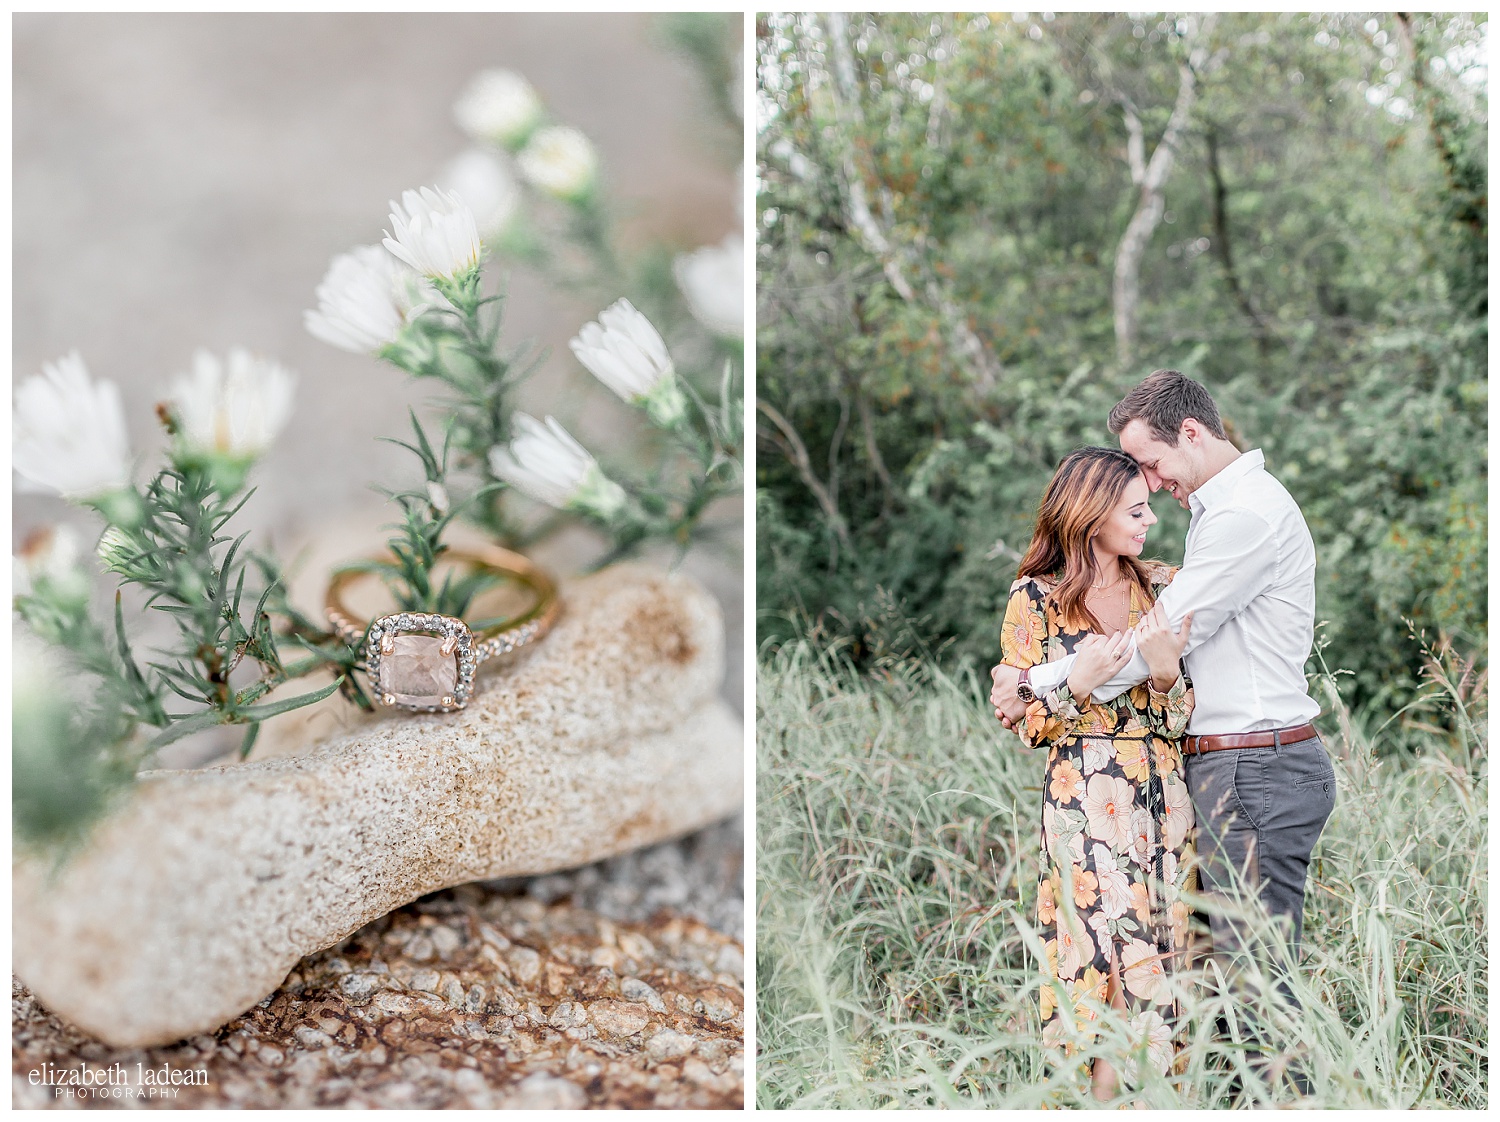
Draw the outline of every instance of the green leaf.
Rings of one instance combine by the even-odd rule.
[[[206,709],[196,714],[177,720],[147,744],[147,755],[152,754],[186,736],[227,723],[222,713],[214,709]]]
[[[342,675],[324,688],[288,699],[241,708],[236,713],[236,720],[263,721],[277,715],[319,702],[329,697],[339,689],[343,682]]]
[[[262,727],[262,722],[255,722],[249,726],[239,748],[239,756],[243,761],[250,753]]]

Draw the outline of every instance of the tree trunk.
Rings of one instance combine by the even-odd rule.
[[[1477,138],[1466,138],[1461,116],[1454,110],[1449,96],[1428,81],[1426,60],[1409,13],[1397,12],[1396,22],[1412,65],[1412,77],[1444,175],[1446,190],[1442,197],[1442,211],[1459,236],[1457,258],[1449,268],[1450,286],[1456,305],[1481,322],[1488,317],[1488,171],[1481,124]]]
[[[856,83],[852,52],[849,46],[847,22],[844,12],[829,13],[829,37],[832,45],[834,62],[832,87],[836,106],[849,125],[843,161],[846,209],[849,222],[869,250],[880,262],[887,279],[904,301],[915,300],[915,293],[905,276],[890,243],[871,212],[863,175],[854,158],[855,136],[864,120]]]
[[[863,120],[846,15],[838,11],[828,14],[829,36],[832,49],[834,102],[849,133],[844,146],[843,173],[847,219],[866,249],[875,256],[895,291],[907,302],[920,301],[900,254],[871,212],[863,172],[857,162],[855,137]],[[936,279],[928,277],[921,289],[961,367],[967,371],[971,394],[982,398],[992,392],[1002,372],[1000,363],[983,339],[970,327],[967,316]],[[934,118],[929,118],[929,134],[937,127]]]
[[[1125,123],[1129,134],[1127,145],[1133,181],[1140,189],[1138,204],[1116,251],[1113,290],[1117,359],[1122,367],[1132,361],[1138,335],[1139,271],[1145,248],[1161,219],[1164,208],[1163,190],[1174,163],[1176,151],[1190,116],[1196,95],[1196,74],[1190,62],[1179,65],[1179,88],[1174,108],[1164,133],[1148,161],[1144,158],[1145,146],[1141,122],[1129,103],[1125,103]],[[1198,33],[1201,37],[1207,33],[1213,17],[1207,17]]]

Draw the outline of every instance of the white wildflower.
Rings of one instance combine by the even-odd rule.
[[[472,78],[453,108],[455,118],[461,129],[475,139],[495,142],[513,150],[525,142],[541,119],[543,105],[531,84],[521,75],[509,70],[497,68],[481,71]]]
[[[676,380],[673,361],[661,336],[651,322],[626,299],[622,298],[599,314],[598,322],[587,323],[569,345],[581,363],[623,400],[646,408],[656,424],[669,429],[681,419],[687,403]]]
[[[587,197],[595,183],[598,160],[594,146],[582,132],[569,127],[553,126],[538,131],[517,158],[523,174],[537,188],[564,201],[577,202]]]
[[[172,390],[171,407],[181,447],[190,454],[247,462],[265,451],[291,416],[295,377],[277,362],[256,357],[242,349],[231,350],[225,362],[205,350],[196,351],[191,372],[179,377]]]
[[[117,386],[107,381],[92,382],[81,356],[75,351],[54,363],[44,364],[42,374],[27,379],[16,391],[13,418],[13,468],[36,488],[55,490],[66,498],[84,500],[123,490],[129,487],[131,465],[123,411]]]
[[[107,570],[121,573],[128,568],[130,563],[140,552],[139,546],[125,531],[116,526],[111,526],[106,529],[96,545],[96,554]]]
[[[426,489],[430,505],[435,514],[439,516],[446,515],[451,507],[450,498],[444,484],[434,480],[427,480]]]
[[[437,293],[412,271],[379,246],[359,246],[334,258],[316,292],[319,309],[304,311],[304,325],[312,336],[352,353],[372,354],[395,342],[404,328],[428,307],[441,301]]]
[[[448,192],[425,187],[404,192],[400,203],[391,200],[390,220],[395,232],[384,239],[384,246],[423,276],[450,278],[469,271],[479,264],[482,248],[473,211],[461,199]]]
[[[439,185],[468,205],[475,217],[477,230],[484,240],[495,238],[502,234],[517,212],[521,198],[521,191],[501,157],[492,151],[480,148],[469,148],[448,164],[439,178]]]
[[[742,234],[729,234],[718,246],[708,246],[676,258],[674,268],[676,279],[694,317],[716,334],[741,339],[744,333],[744,247]]]
[[[619,512],[626,502],[626,494],[620,486],[605,475],[593,457],[551,416],[544,423],[527,414],[518,412],[513,417],[514,436],[509,446],[493,448],[490,453],[490,464],[496,476],[534,499],[559,509],[580,511],[607,520]]]
[[[81,584],[83,598],[87,597],[87,577],[80,568],[81,542],[76,532],[69,525],[43,526],[28,536],[13,559],[13,596],[31,595],[40,583],[54,591],[63,590],[76,591]]]

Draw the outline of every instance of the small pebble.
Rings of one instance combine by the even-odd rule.
[[[541,973],[541,957],[536,951],[528,947],[515,946],[506,953],[506,959],[516,980],[524,985],[530,985],[536,982]]]
[[[428,933],[437,954],[443,958],[447,958],[460,948],[462,941],[457,933],[450,927],[443,923],[432,928]]]
[[[646,1040],[646,1052],[656,1062],[687,1055],[692,1052],[695,1042],[693,1038],[670,1028],[664,1028]]]
[[[437,970],[421,970],[412,974],[408,982],[409,987],[414,990],[436,993],[440,982],[441,976]]]
[[[579,1027],[587,1023],[588,1018],[587,1011],[583,1005],[569,1001],[560,1003],[554,1010],[547,1022],[553,1027],[560,1030],[565,1030]]]
[[[293,1035],[296,1040],[305,1047],[311,1049],[322,1049],[333,1043],[332,1038],[321,1030],[305,1026],[299,1026],[293,1030]]]
[[[343,993],[353,998],[360,999],[367,997],[381,987],[382,981],[379,976],[366,972],[344,974],[338,983]]]
[[[598,1001],[589,1006],[589,1017],[602,1035],[619,1038],[629,1037],[643,1030],[650,1021],[648,1006],[636,1002]]]
[[[644,1002],[651,1010],[666,1015],[667,1008],[660,995],[652,986],[638,978],[628,977],[621,980],[620,986],[622,995],[633,1001]]]
[[[587,1097],[580,1087],[568,1080],[540,1073],[529,1076],[516,1085],[502,1101],[503,1109],[579,1109],[587,1105]]]

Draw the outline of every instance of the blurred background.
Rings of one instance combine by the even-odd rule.
[[[528,77],[554,119],[581,129],[599,149],[603,181],[627,248],[688,252],[739,230],[739,145],[713,107],[719,99],[663,17],[644,15],[193,15],[22,15],[13,22],[14,141],[13,354],[17,381],[76,347],[94,375],[121,385],[135,447],[147,463],[163,442],[151,409],[200,346],[220,354],[238,345],[282,362],[298,375],[297,414],[255,474],[258,490],[242,518],[286,555],[331,527],[367,527],[366,546],[393,512],[369,485],[409,486],[412,459],[376,437],[409,435],[407,410],[424,402],[424,389],[390,365],[337,350],[307,334],[301,319],[333,255],[358,244],[379,244],[391,201],[404,189],[435,183],[442,168],[470,144],[453,119],[452,105],[476,70],[504,66]],[[588,446],[608,452],[612,433],[638,422],[574,360],[566,342],[609,301],[561,292],[535,273],[504,260],[486,271],[507,295],[501,337],[512,346],[532,343],[548,356],[515,398],[521,410],[557,413]],[[729,628],[726,698],[742,707],[741,581],[736,542],[685,564],[720,596]],[[98,526],[54,499],[18,494],[12,519],[17,543],[37,524],[71,518],[90,544]]]

